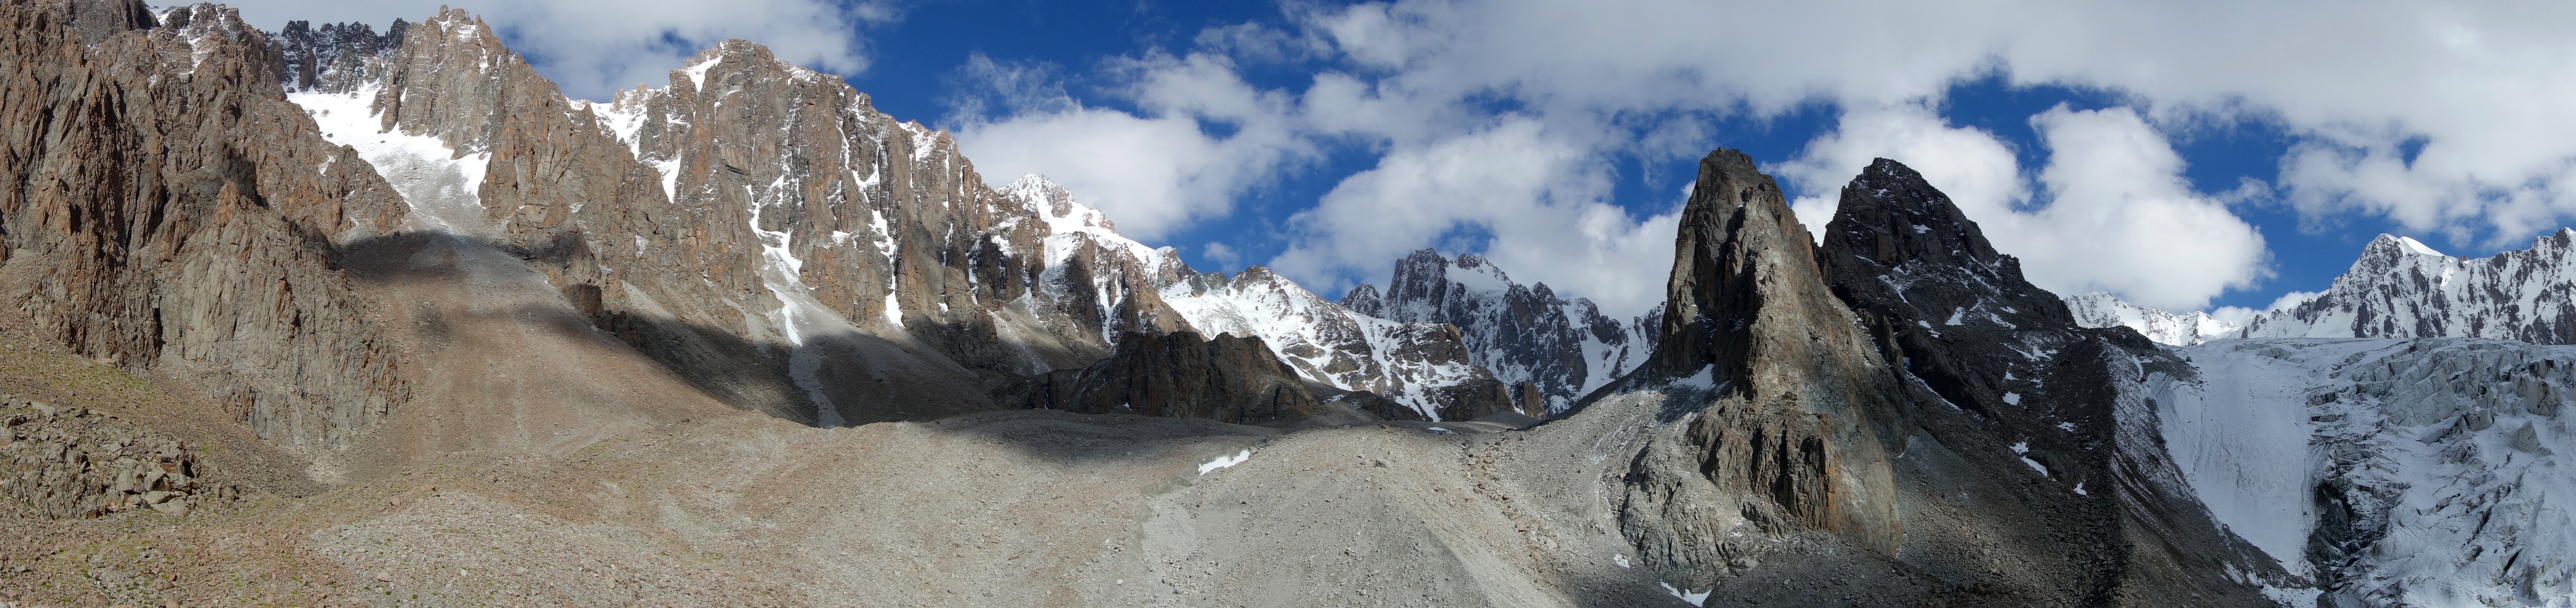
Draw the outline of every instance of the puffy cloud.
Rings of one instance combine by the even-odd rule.
[[[767,46],[783,61],[847,75],[866,70],[870,63],[864,39],[856,34],[861,27],[892,21],[898,16],[890,1],[837,2],[829,0],[730,0],[722,3],[687,0],[522,0],[475,7],[512,45],[573,98],[606,99],[617,90],[641,83],[663,87],[670,72],[698,51],[727,38],[753,39]],[[290,20],[367,23],[381,29],[397,17],[416,22],[433,15],[444,2],[350,2],[343,0],[250,0],[233,3],[252,24],[274,31]]]
[[[962,72],[977,91],[951,102],[959,144],[985,174],[998,181],[1026,173],[1041,173],[1073,190],[1087,204],[1106,211],[1128,236],[1151,241],[1198,220],[1229,214],[1234,197],[1317,154],[1311,142],[1294,135],[1291,105],[1284,94],[1257,90],[1244,82],[1226,57],[1196,53],[1182,57],[1155,55],[1121,61],[1112,67],[1123,86],[1114,92],[1135,101],[1142,113],[1086,106],[1064,93],[1060,80],[1048,66],[1007,65],[976,56]],[[1210,135],[1207,123],[1233,126],[1229,136]]]
[[[2199,309],[2228,289],[2251,288],[2258,279],[2267,278],[2269,256],[2260,234],[2217,199],[2197,194],[2180,175],[2184,164],[2165,138],[2127,108],[2072,112],[2061,106],[2031,118],[2053,154],[2038,177],[2048,194],[2048,206],[2027,215],[2005,211],[2004,239],[2022,251],[2026,273],[2034,283],[2064,294],[2108,290],[2141,305],[2170,309]]]

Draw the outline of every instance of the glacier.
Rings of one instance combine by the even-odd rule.
[[[2197,494],[2221,523],[2309,581],[2275,590],[2274,597],[2333,606],[2576,606],[2576,522],[2567,509],[2576,502],[2576,477],[2553,447],[2565,443],[2567,387],[2576,384],[2576,347],[2461,338],[2415,339],[2232,339],[2176,349],[2198,369],[2197,379],[2155,374],[2147,381],[2169,451]]]

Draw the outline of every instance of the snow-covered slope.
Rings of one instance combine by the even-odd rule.
[[[1263,267],[1253,266],[1232,279],[1216,273],[1201,274],[1165,288],[1160,297],[1202,332],[1211,335],[1222,333],[1260,337],[1283,360],[1305,377],[1343,389],[1374,392],[1440,421],[1445,397],[1442,387],[1491,382],[1495,376],[1472,363],[1454,328],[1434,323],[1403,323],[1364,315],[1327,300]]]
[[[2195,381],[2158,374],[2150,380],[2167,448],[2215,517],[2297,573],[2312,577],[2338,606],[2566,606],[2576,601],[2576,517],[2576,477],[2561,456],[2569,426],[2559,415],[2576,380],[2576,347],[2465,339],[2346,339],[2234,339],[2182,349],[2199,370]],[[2276,590],[2276,597],[2311,606],[2317,590]]]
[[[2233,337],[2242,327],[2215,318],[2205,312],[2177,313],[2134,305],[2102,291],[2064,298],[2078,325],[2086,327],[2126,326],[2136,330],[2151,341],[2176,346],[2199,344],[2210,340]]]
[[[1152,323],[1128,318],[1134,311],[1169,309],[1190,327],[1209,337],[1224,334],[1257,337],[1303,377],[1342,389],[1376,393],[1439,421],[1444,406],[1456,400],[1455,386],[1491,384],[1495,376],[1470,362],[1455,332],[1438,324],[1393,322],[1355,313],[1261,267],[1253,266],[1234,278],[1191,270],[1170,247],[1153,249],[1119,234],[1106,214],[1078,202],[1069,190],[1039,175],[1026,175],[998,191],[1021,205],[1023,213],[1044,223],[1042,260],[1046,270],[1040,291],[1058,302],[1099,302],[1105,341],[1114,341],[1121,330],[1159,331]],[[1081,273],[1082,268],[1115,269],[1106,273]]]
[[[1382,294],[1371,284],[1356,286],[1343,297],[1342,305],[1367,315],[1402,322],[1447,323],[1457,326],[1464,336],[1471,360],[1505,382],[1535,384],[1553,413],[1640,364],[1651,351],[1663,315],[1661,307],[1625,321],[1605,315],[1588,298],[1561,299],[1547,284],[1525,285],[1512,281],[1504,270],[1478,255],[1461,255],[1453,260],[1425,248],[1398,261],[1388,288]]]
[[[2321,296],[2300,305],[2256,317],[2238,333],[2247,337],[2467,337],[2515,340],[2545,344],[2576,344],[2576,230],[2564,229],[2535,240],[2531,249],[2503,252],[2489,258],[2473,259],[2446,256],[2409,238],[2382,235],[2367,245],[2356,263]]]

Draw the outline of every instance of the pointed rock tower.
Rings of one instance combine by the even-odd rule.
[[[1813,260],[1813,240],[1796,220],[1776,184],[1739,150],[1719,150],[1707,156],[1682,219],[1658,348],[1642,368],[1610,386],[1605,393],[1661,393],[1665,418],[1681,424],[1647,447],[1630,468],[1620,526],[1651,564],[1674,571],[1710,573],[1740,561],[1745,548],[1727,537],[1742,523],[1777,536],[1810,529],[1830,531],[1862,547],[1891,555],[1905,539],[1890,460],[1899,387],[1847,310],[1828,289]]]

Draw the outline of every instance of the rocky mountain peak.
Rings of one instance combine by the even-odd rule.
[[[1654,325],[1661,313],[1623,320],[1608,317],[1587,299],[1562,300],[1546,285],[1527,286],[1513,282],[1502,268],[1487,258],[1469,253],[1451,259],[1430,248],[1412,252],[1395,263],[1389,287],[1382,293],[1369,283],[1354,288],[1343,297],[1343,306],[1367,315],[1396,321],[1455,324],[1462,334],[1473,361],[1506,382],[1531,383],[1552,411],[1564,411],[1583,395],[1606,384],[1639,363],[1653,344]]]
[[[2244,559],[2259,552],[2215,526],[2152,435],[2156,411],[2140,396],[2150,373],[2190,375],[2189,366],[2125,327],[2090,329],[2080,326],[2064,301],[2024,280],[2014,257],[1997,254],[1951,200],[1899,163],[1881,158],[1843,189],[1842,204],[1826,228],[1818,259],[1836,295],[1855,311],[1887,366],[1905,383],[1903,416],[1918,435],[1958,455],[1950,464],[1915,463],[1929,477],[1966,474],[2026,480],[2042,491],[2017,498],[2030,509],[2020,514],[1990,513],[1990,526],[2066,531],[2021,550],[2074,566],[2060,571],[2065,580],[2106,581],[2073,590],[2092,597],[2112,593],[2108,580],[2199,577],[2187,583],[2244,595],[2248,591],[2205,572],[2187,574],[2134,565],[2179,557],[2252,569],[2263,563]],[[2272,567],[2263,576],[2284,574]]]
[[[1021,201],[1027,210],[1045,221],[1053,234],[1066,234],[1093,229],[1115,233],[1116,227],[1106,214],[1077,202],[1069,189],[1039,174],[1026,174],[999,189],[1003,195]]]
[[[1384,304],[1383,299],[1377,287],[1369,283],[1361,283],[1346,291],[1345,296],[1336,303],[1357,313],[1375,317],[1384,317]]]
[[[1598,394],[1592,403],[1627,403],[1638,394],[1661,395],[1663,413],[1688,431],[1668,431],[1631,466],[1620,514],[1622,530],[1656,568],[1707,581],[1742,557],[1726,538],[1741,524],[1775,535],[1803,529],[1827,530],[1867,550],[1893,554],[1906,536],[1891,465],[1904,389],[1876,358],[1849,310],[1830,292],[1815,263],[1813,241],[1796,219],[1772,177],[1759,173],[1751,157],[1738,150],[1716,150],[1701,161],[1699,178],[1681,217],[1661,336],[1649,362]],[[1693,508],[1702,504],[1738,505],[1742,508]]]
[[[1677,237],[1676,266],[1668,283],[1666,305],[1658,346],[1648,364],[1662,377],[1686,378],[1714,366],[1721,382],[1742,378],[1749,374],[1753,344],[1748,333],[1770,313],[1784,314],[1780,322],[1796,323],[1833,314],[1842,307],[1823,289],[1824,282],[1815,264],[1814,241],[1791,214],[1773,178],[1759,172],[1750,156],[1736,150],[1717,150],[1701,161],[1699,177],[1683,216]],[[1776,279],[1776,285],[1756,282]]]
[[[1838,217],[1848,213],[1853,219],[1845,229],[1869,231],[1865,238],[1849,238],[1849,252],[1891,267],[1916,260],[1937,264],[1954,264],[1971,259],[1980,264],[1994,264],[2000,257],[1977,228],[1945,195],[1930,186],[1918,172],[1893,160],[1879,157],[1842,189]]]
[[[2359,259],[2367,261],[2392,262],[2398,260],[2410,259],[2410,256],[2427,256],[2443,258],[2448,256],[2412,238],[2382,233],[2366,244]]]
[[[1979,306],[1977,314],[1994,314],[2019,319],[2024,324],[2072,325],[2072,316],[2060,299],[2030,284],[2022,275],[2017,258],[1997,253],[1979,229],[1946,195],[1930,185],[1919,173],[1896,161],[1880,157],[1843,188],[1834,221],[1829,224],[1817,261],[1827,275],[1837,277],[1838,284],[1851,284],[1850,277],[1876,276],[1910,267],[1968,273],[1985,282],[1973,301],[1952,304]],[[1984,306],[1987,299],[1997,300],[1993,306]]]

